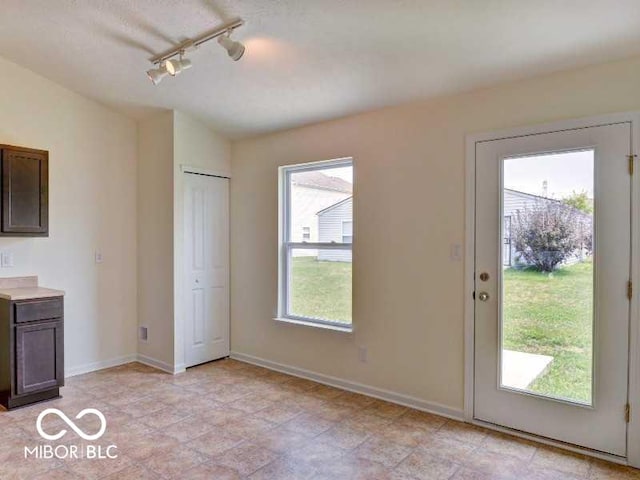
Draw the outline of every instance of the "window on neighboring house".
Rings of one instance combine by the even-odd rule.
[[[353,199],[353,164],[350,158],[280,168],[280,219],[279,292],[278,315],[280,319],[350,330],[352,322],[352,259],[353,223],[352,207]],[[310,225],[316,225],[317,229],[312,242]]]
[[[504,216],[503,233],[503,266],[511,266],[512,262],[512,249],[511,226],[511,216]]]
[[[343,221],[342,224],[342,243],[352,243],[353,239],[353,221],[349,220],[350,221]]]

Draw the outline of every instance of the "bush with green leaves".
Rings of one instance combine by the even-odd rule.
[[[557,266],[585,249],[589,252],[591,243],[591,222],[586,220],[583,213],[563,203],[549,200],[542,200],[517,212],[513,219],[512,228],[512,233],[515,249],[526,263],[543,272],[552,272]]]
[[[572,194],[567,196],[562,199],[562,202],[576,209],[589,214],[593,214],[594,209],[593,202],[593,198],[591,198],[585,190],[579,192],[573,191]]]

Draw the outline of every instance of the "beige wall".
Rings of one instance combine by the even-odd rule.
[[[184,220],[183,175],[181,166],[198,167],[225,176],[231,176],[231,145],[229,141],[197,120],[181,112],[174,111],[174,155],[173,164],[174,186],[174,273],[174,302],[175,306],[174,319],[174,366],[176,370],[184,369],[184,341],[183,290],[184,256],[183,244]]]
[[[170,370],[174,364],[173,312],[174,308],[173,279],[173,199],[173,158],[174,142],[173,129],[174,125],[172,112],[165,112],[139,123],[137,204],[138,220],[138,325],[148,327],[148,341],[138,341],[138,353],[144,356],[142,360],[161,362],[160,366]]]
[[[148,341],[138,341],[138,348],[143,360],[170,371],[179,371],[184,368],[182,288],[183,272],[183,189],[181,166],[185,165],[212,170],[222,174],[230,175],[230,143],[197,120],[177,111],[169,111],[140,122],[139,129],[138,207],[139,226],[138,286],[139,290],[138,303],[139,325],[148,327]]]
[[[232,351],[392,391],[460,412],[463,406],[463,263],[449,260],[450,244],[464,242],[464,190],[465,134],[597,114],[640,109],[640,59],[636,59],[562,73],[455,96],[370,113],[233,143],[233,179],[231,186]],[[277,300],[277,167],[283,165],[351,156],[355,158],[354,333],[349,334],[274,322]],[[358,362],[357,346],[368,347],[368,363]]]
[[[136,159],[137,130],[135,122],[10,62],[0,59],[0,142],[50,150],[50,236],[46,238],[0,238],[0,249],[14,253],[15,267],[0,269],[0,276],[5,277],[29,274],[38,274],[42,285],[65,290],[65,355],[66,373],[71,374],[108,365],[133,356],[136,352]],[[103,251],[104,263],[95,265],[93,253],[97,250]]]

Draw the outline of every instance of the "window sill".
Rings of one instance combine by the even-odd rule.
[[[346,326],[342,326],[325,324],[302,320],[283,317],[277,317],[273,320],[280,322],[311,327],[335,331],[343,333],[349,333],[349,334],[353,332],[353,325]]]

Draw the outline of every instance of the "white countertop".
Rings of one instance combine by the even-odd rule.
[[[20,287],[18,288],[10,288],[0,289],[0,298],[11,300],[22,300],[40,298],[46,298],[64,296],[65,292],[60,290],[51,289],[42,287]]]
[[[38,286],[38,280],[36,276],[28,277],[0,278],[0,298],[8,300],[23,300],[39,298],[49,298],[53,297],[64,296],[65,292],[61,290],[57,290]]]

